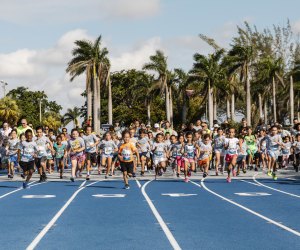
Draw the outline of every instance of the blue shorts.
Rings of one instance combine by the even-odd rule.
[[[279,155],[279,151],[276,151],[268,150],[268,152],[267,152],[270,157],[276,160],[277,160]]]
[[[18,155],[16,154],[14,155],[10,155],[9,157],[9,161],[10,163],[14,163],[14,166],[18,166],[19,165],[18,162]]]

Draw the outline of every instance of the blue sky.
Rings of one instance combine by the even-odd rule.
[[[83,1],[69,0],[1,0],[0,31],[0,78],[8,82],[8,89],[23,85],[35,89],[45,90],[49,97],[57,101],[66,107],[80,106],[83,101],[79,94],[84,90],[84,78],[79,78],[73,83],[69,83],[65,70],[66,64],[69,59],[74,39],[93,39],[101,33],[104,45],[109,48],[112,65],[114,70],[133,68],[140,68],[157,49],[163,49],[168,56],[170,68],[179,67],[188,70],[192,64],[192,56],[195,52],[206,53],[210,51],[209,47],[199,39],[198,34],[202,33],[215,38],[220,45],[227,47],[236,30],[236,25],[241,25],[246,20],[251,24],[255,24],[259,28],[271,27],[272,24],[283,25],[289,19],[295,33],[300,32],[300,1],[292,0],[281,1],[277,0],[255,0],[249,1],[227,0],[130,0],[87,0]],[[69,92],[64,91],[65,87],[71,87]]]

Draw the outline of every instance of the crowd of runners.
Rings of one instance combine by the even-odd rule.
[[[53,129],[46,127],[38,127],[34,129],[28,125],[26,119],[22,119],[20,127],[10,128],[9,124],[4,122],[3,127],[0,131],[0,145],[1,167],[7,169],[8,179],[13,179],[15,174],[19,173],[24,180],[22,188],[27,188],[29,181],[34,173],[38,174],[41,182],[47,181],[47,176],[55,171],[59,172],[59,176],[63,180],[65,169],[71,168],[69,179],[74,182],[76,178],[81,177],[84,171],[86,180],[90,180],[92,171],[97,171],[99,175],[104,174],[105,178],[112,178],[117,171],[122,171],[126,190],[129,189],[128,178],[138,175],[143,176],[147,172],[154,173],[156,179],[164,174],[167,168],[171,169],[175,178],[182,178],[187,183],[193,173],[200,172],[205,179],[209,173],[217,175],[227,173],[226,178],[227,182],[231,183],[231,177],[241,175],[247,171],[257,171],[260,167],[269,176],[277,180],[276,172],[278,168],[287,168],[290,164],[298,173],[300,161],[300,124],[297,118],[293,120],[293,124],[289,129],[285,129],[279,124],[267,125],[261,120],[256,128],[251,128],[243,118],[238,129],[230,127],[227,122],[220,124],[216,120],[210,128],[207,122],[199,120],[194,124],[183,125],[179,131],[175,131],[167,120],[153,124],[153,127],[136,121],[126,128],[120,127],[118,123],[111,127],[100,135],[94,133],[89,125],[83,130],[73,128],[69,135],[66,128],[61,129],[61,133],[55,135]],[[137,169],[141,170],[137,174]]]

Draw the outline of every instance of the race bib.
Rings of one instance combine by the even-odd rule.
[[[130,161],[131,159],[131,151],[126,149],[123,149],[122,154],[124,162],[125,161]]]
[[[105,154],[108,155],[113,153],[113,148],[111,147],[106,147],[104,150]]]

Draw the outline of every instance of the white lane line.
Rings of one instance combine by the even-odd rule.
[[[300,198],[300,196],[292,193],[287,192],[274,188],[271,187],[261,183],[262,182],[260,182],[256,180],[256,175],[257,177],[258,173],[254,175],[253,178],[254,182],[255,182],[260,185],[271,190],[272,190],[288,195],[293,197]],[[274,183],[276,183],[275,180]]]
[[[87,181],[85,181],[78,187],[80,188],[84,186]]]
[[[135,179],[137,184],[140,189],[142,186],[138,179],[136,177]]]
[[[85,186],[84,186],[80,188],[76,191],[73,194],[69,199],[64,205],[56,214],[51,220],[42,230],[35,238],[26,249],[29,250],[31,250],[35,248],[41,240],[55,223],[75,198],[78,194],[81,191],[87,187],[95,184],[99,182],[100,181],[97,181]]]
[[[259,184],[255,183],[244,180],[238,180],[242,182],[243,182],[254,185],[258,186],[262,186]]]
[[[281,228],[295,235],[300,237],[300,232],[299,232],[288,227],[279,222],[277,222],[267,217],[252,210],[242,205],[227,198],[213,191],[206,187],[205,183],[204,185],[204,181],[202,178],[201,183],[201,184],[205,190],[222,199],[252,214],[264,220]]]
[[[7,193],[0,196],[0,200],[1,199],[9,195],[22,190],[24,189],[21,187],[17,189]],[[40,184],[44,184],[42,183],[32,184],[36,182],[37,181],[34,181],[28,184],[30,187],[35,186]]]
[[[145,191],[146,186],[151,182],[153,181],[151,180],[150,180],[143,185],[141,191],[153,213],[161,227],[169,241],[173,248],[173,249],[178,250],[182,249],[181,248],[171,232],[166,224],[158,212],[156,208],[149,197]]]

